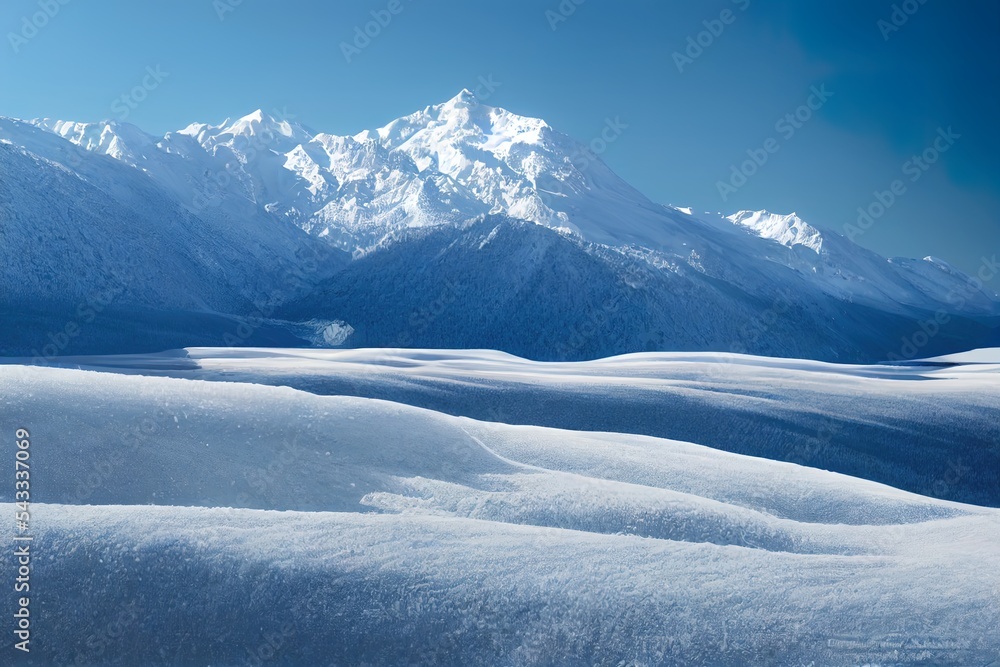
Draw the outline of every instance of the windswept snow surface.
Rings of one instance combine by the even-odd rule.
[[[316,354],[284,350],[197,350],[175,355],[75,360],[95,370],[0,365],[3,428],[31,430],[33,513],[34,664],[543,665],[984,665],[1000,655],[1000,511],[916,495],[876,483],[801,465],[734,454],[698,444],[624,433],[567,430],[481,421],[404,404],[249,382],[290,383],[369,369],[379,383],[421,385],[439,396],[504,381],[571,386],[618,378],[623,403],[642,378],[656,379],[658,364],[707,362],[639,356],[583,364],[540,365],[492,352],[387,351],[381,363],[368,351]],[[817,363],[747,358],[740,363],[768,383],[784,372],[825,374],[834,379],[939,387],[937,396],[952,406],[967,405],[987,374],[933,381],[934,369],[834,368]],[[772,403],[789,402],[789,413],[808,409],[779,385]],[[0,501],[12,502],[13,485],[0,488]],[[154,376],[172,374],[239,382]]]
[[[1000,365],[1000,348],[985,348],[970,351],[937,357],[927,360],[929,362],[940,362],[948,364],[981,364]]]
[[[858,366],[730,354],[692,353],[641,353],[582,363],[540,363],[489,350],[298,350],[193,348],[157,355],[65,359],[65,363],[86,368],[288,386],[321,395],[349,395],[401,402],[454,415],[495,422],[655,436],[698,443],[727,451],[785,461],[873,480],[924,495],[1000,508],[1000,365],[929,362],[905,366]],[[980,350],[974,358],[996,359],[998,350]]]

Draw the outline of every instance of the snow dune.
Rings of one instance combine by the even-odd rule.
[[[943,364],[899,366],[854,366],[811,361],[710,353],[642,353],[583,363],[538,363],[490,350],[319,350],[190,348],[184,351],[153,355],[66,359],[66,364],[124,372],[290,386],[315,394],[348,395],[394,401],[479,420],[580,430],[640,434],[692,442],[731,452],[791,462],[873,480],[927,496],[1000,507],[1000,380],[996,366]]]
[[[0,365],[3,428],[32,430],[33,511],[39,664],[413,664],[502,665],[987,664],[1000,653],[1000,572],[1000,511],[920,496],[877,483],[791,463],[744,456],[687,442],[612,432],[588,432],[481,421],[381,399],[315,393],[269,384],[151,376],[155,373],[233,379],[279,382],[337,375],[333,361],[366,369],[387,385],[408,370],[423,369],[409,381],[418,386],[435,372],[452,384],[429,384],[427,392],[441,394],[517,371],[524,381],[574,386],[602,375],[620,380],[623,396],[661,360],[638,357],[583,364],[532,365],[496,352],[389,352],[382,369],[370,351],[191,350],[185,355],[85,360],[104,371]],[[934,375],[935,369],[843,368],[844,377],[898,384],[898,374]],[[822,368],[811,362],[743,360],[767,381],[771,372]],[[947,382],[981,382],[984,374],[958,380],[905,380],[921,386],[941,384],[950,401]],[[0,501],[11,502],[12,487],[0,486]]]
[[[35,519],[43,527],[34,548],[48,557],[36,569],[46,607],[36,630],[46,641],[41,651],[56,664],[67,664],[80,657],[88,664],[248,664],[337,665],[376,664],[529,665],[574,664],[621,665],[839,665],[884,664],[984,665],[997,656],[997,632],[996,519],[965,519],[908,530],[898,546],[884,555],[816,556],[712,544],[643,538],[419,514],[304,513],[194,508],[44,506]]]

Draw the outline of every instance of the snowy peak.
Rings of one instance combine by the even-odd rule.
[[[944,260],[933,256],[928,256],[923,258],[923,261],[926,262],[945,273],[953,276],[966,277],[966,274]]]
[[[479,101],[476,95],[467,88],[463,88],[457,95],[445,102],[432,108],[439,108],[451,110],[474,107],[479,105]]]
[[[219,146],[226,146],[233,149],[246,150],[253,147],[285,152],[292,150],[296,145],[309,142],[314,135],[301,125],[287,118],[283,114],[273,115],[259,109],[232,122],[228,119],[217,125],[194,123],[176,133],[192,137],[207,150],[212,151]]]
[[[153,144],[149,152],[124,149],[109,138],[84,139],[70,126],[46,127],[90,148],[107,144],[106,152],[169,182],[174,189],[197,187],[198,174],[217,174],[224,170],[229,176],[211,199],[214,203],[227,196],[254,204],[299,226],[336,241],[344,249],[359,250],[376,245],[387,233],[409,226],[452,223],[465,214],[503,213],[556,229],[570,231],[590,241],[609,244],[638,243],[662,247],[671,235],[658,214],[649,215],[656,207],[607,168],[585,145],[553,130],[546,122],[485,104],[465,88],[449,100],[348,138],[317,134],[281,114],[257,110],[234,121],[229,119],[217,125],[195,123],[158,141],[145,136],[142,144]],[[163,175],[157,152],[172,154],[191,163],[191,176]]]
[[[465,89],[457,95],[444,103],[429,107],[421,117],[426,120],[425,129],[432,127],[445,128],[457,132],[458,138],[464,135],[483,139],[487,151],[509,142],[515,142],[534,144],[544,144],[543,132],[551,129],[544,120],[516,114],[501,108],[482,104],[472,92]]]
[[[646,249],[652,261],[677,272],[692,270],[720,279],[746,281],[748,275],[758,276],[764,285],[805,279],[838,299],[881,304],[897,310],[913,306],[936,308],[952,289],[962,288],[969,280],[939,261],[888,261],[841,236],[810,225],[795,214],[781,215],[766,211],[742,211],[725,217],[656,205],[613,172],[599,157],[629,126],[617,117],[595,124],[589,143],[559,133],[544,121],[486,104],[467,88],[450,99],[353,136],[314,133],[283,113],[260,110],[216,125],[196,123],[157,140],[126,123],[72,123],[48,120],[34,121],[37,127],[96,153],[100,152],[138,168],[200,215],[236,220],[259,214],[295,226],[343,250],[362,255],[409,228],[462,224],[484,214],[504,215],[538,224],[598,245]],[[968,299],[966,308],[990,314],[999,310],[990,294]],[[8,135],[28,148],[38,140],[11,126]]]
[[[475,94],[467,88],[463,88],[450,102],[456,102],[477,103],[478,100]]]
[[[264,134],[274,134],[288,138],[301,137],[309,137],[309,133],[298,124],[294,124],[286,119],[279,119],[258,109],[250,114],[242,117],[224,129],[224,133],[234,135],[243,135],[254,136]]]
[[[45,118],[30,120],[31,124],[55,134],[88,151],[106,155],[134,166],[145,153],[155,148],[155,139],[133,125],[116,121],[105,121],[90,123],[57,120]]]
[[[498,158],[508,152],[512,144],[543,145],[546,138],[542,133],[552,130],[543,120],[516,115],[503,109],[482,104],[471,90],[463,89],[460,93],[447,101],[397,119],[373,131],[367,130],[354,136],[359,141],[376,140],[390,150],[398,149],[414,154],[422,154],[418,160],[422,168],[433,167],[432,153],[475,150],[485,151]]]
[[[575,234],[589,241],[607,244],[645,243],[658,248],[671,243],[671,223],[665,223],[653,204],[612,172],[588,146],[552,129],[544,120],[521,115],[482,103],[471,91],[464,90],[451,99],[396,120],[380,128],[355,135],[356,141],[376,141],[389,151],[406,154],[421,172],[436,172],[457,183],[494,213],[502,213]],[[595,134],[603,142],[615,140],[626,125],[607,118],[605,127],[595,127]]]
[[[20,232],[27,248],[38,247],[33,228],[46,229],[52,244],[80,262],[50,270],[70,287],[124,275],[138,305],[172,303],[180,307],[243,308],[248,294],[263,294],[275,284],[288,295],[326,278],[299,274],[290,282],[275,266],[298,267],[300,246],[338,257],[330,245],[353,254],[359,261],[295,317],[347,322],[372,345],[397,345],[390,332],[407,330],[406,321],[390,324],[386,312],[406,314],[436,299],[443,276],[470,287],[458,320],[436,323],[423,345],[443,347],[499,347],[495,331],[517,331],[525,340],[503,339],[529,356],[577,358],[649,349],[728,349],[746,336],[747,322],[760,315],[760,304],[789,293],[792,305],[778,329],[752,343],[757,353],[873,360],[899,348],[898,331],[915,330],[915,318],[937,310],[973,317],[1000,315],[1000,303],[971,279],[936,260],[887,260],[834,232],[808,225],[798,215],[745,210],[727,217],[656,205],[617,176],[599,157],[629,128],[619,117],[596,122],[586,143],[574,140],[539,120],[492,107],[466,89],[450,99],[356,136],[316,134],[283,115],[260,110],[216,125],[194,124],[156,140],[129,124],[0,120],[0,149],[0,200],[14,201],[28,222]],[[561,347],[567,323],[585,322],[606,303],[621,304],[604,334],[567,351]],[[173,280],[129,267],[160,246],[151,233],[177,240],[166,247]],[[952,333],[937,338],[943,352],[951,339],[996,345],[979,323],[957,319]],[[491,234],[493,217],[518,219],[510,234]],[[5,285],[16,286],[26,270],[11,263]],[[398,285],[412,285],[416,275],[428,281],[420,289],[399,291]],[[86,266],[96,257],[106,258],[98,276]],[[497,290],[497,274],[510,274],[509,288]],[[34,174],[57,175],[55,191]],[[501,307],[494,304],[499,293],[519,296]],[[478,330],[472,322],[495,323]]]
[[[765,210],[757,211],[744,211],[726,217],[729,221],[753,231],[760,237],[770,239],[788,247],[803,246],[818,254],[823,250],[824,239],[821,232],[801,219],[794,212],[788,215],[775,214]]]

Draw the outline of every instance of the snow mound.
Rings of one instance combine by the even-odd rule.
[[[1000,398],[995,390],[999,365],[987,363],[962,365],[858,366],[718,353],[639,353],[588,362],[537,363],[495,351],[386,349],[320,350],[190,348],[183,353],[183,366],[176,355],[67,359],[67,363],[89,368],[108,368],[127,373],[166,374],[187,378],[289,386],[322,395],[348,395],[393,401],[480,420],[579,430],[629,433],[692,442],[731,452],[791,462],[881,482],[927,496],[1000,507],[1000,490],[995,473],[1000,467]]]
[[[489,423],[375,399],[318,395],[283,387],[26,366],[1,366],[3,422],[31,430],[34,494],[46,503],[33,505],[33,582],[41,589],[33,657],[47,664],[257,664],[461,664],[465,665],[620,664],[924,664],[984,663],[1000,649],[996,636],[1000,512],[932,499],[843,475],[659,438]],[[458,374],[467,363],[502,373],[527,362],[496,353],[399,352],[391,352],[384,365],[401,371],[427,363]],[[258,350],[221,352],[229,365],[270,362],[292,373],[338,355],[358,360],[359,352]],[[551,367],[572,384],[573,374]]]

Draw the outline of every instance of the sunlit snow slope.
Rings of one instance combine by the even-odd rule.
[[[934,499],[816,468],[729,453],[696,444],[621,433],[573,431],[485,422],[378,399],[318,394],[287,387],[139,375],[151,372],[266,380],[336,377],[333,361],[292,352],[194,350],[171,357],[77,360],[106,371],[0,365],[3,429],[29,428],[32,439],[33,513],[38,646],[34,664],[417,664],[504,665],[989,664],[1000,652],[1000,573],[1000,512]],[[363,351],[339,362],[373,370],[378,382],[420,385],[439,396],[507,381],[578,387],[600,376],[624,378],[617,395],[626,399],[641,377],[655,377],[656,359],[624,358],[589,364],[526,367],[524,361],[493,353],[389,353],[381,364]],[[841,368],[839,377],[935,385],[950,404],[975,409],[966,396],[989,371],[951,380],[896,379],[906,369]],[[769,383],[775,371],[823,372],[818,364],[743,359],[744,374]],[[771,405],[784,401],[789,414],[810,409],[778,388]],[[11,502],[12,487],[0,487],[0,501]],[[106,372],[114,364],[133,374]]]
[[[583,363],[539,363],[492,351],[368,350],[291,350],[195,348],[156,355],[66,359],[66,363],[82,367],[200,379],[283,385],[322,395],[342,394],[395,401],[478,420],[582,430],[641,434],[693,442],[736,453],[766,457],[874,480],[927,496],[1000,507],[1000,377],[997,364],[962,364],[968,355],[957,355],[958,365],[941,360],[906,366],[855,366],[730,354],[642,353]],[[997,350],[982,350],[968,359],[997,359]]]

